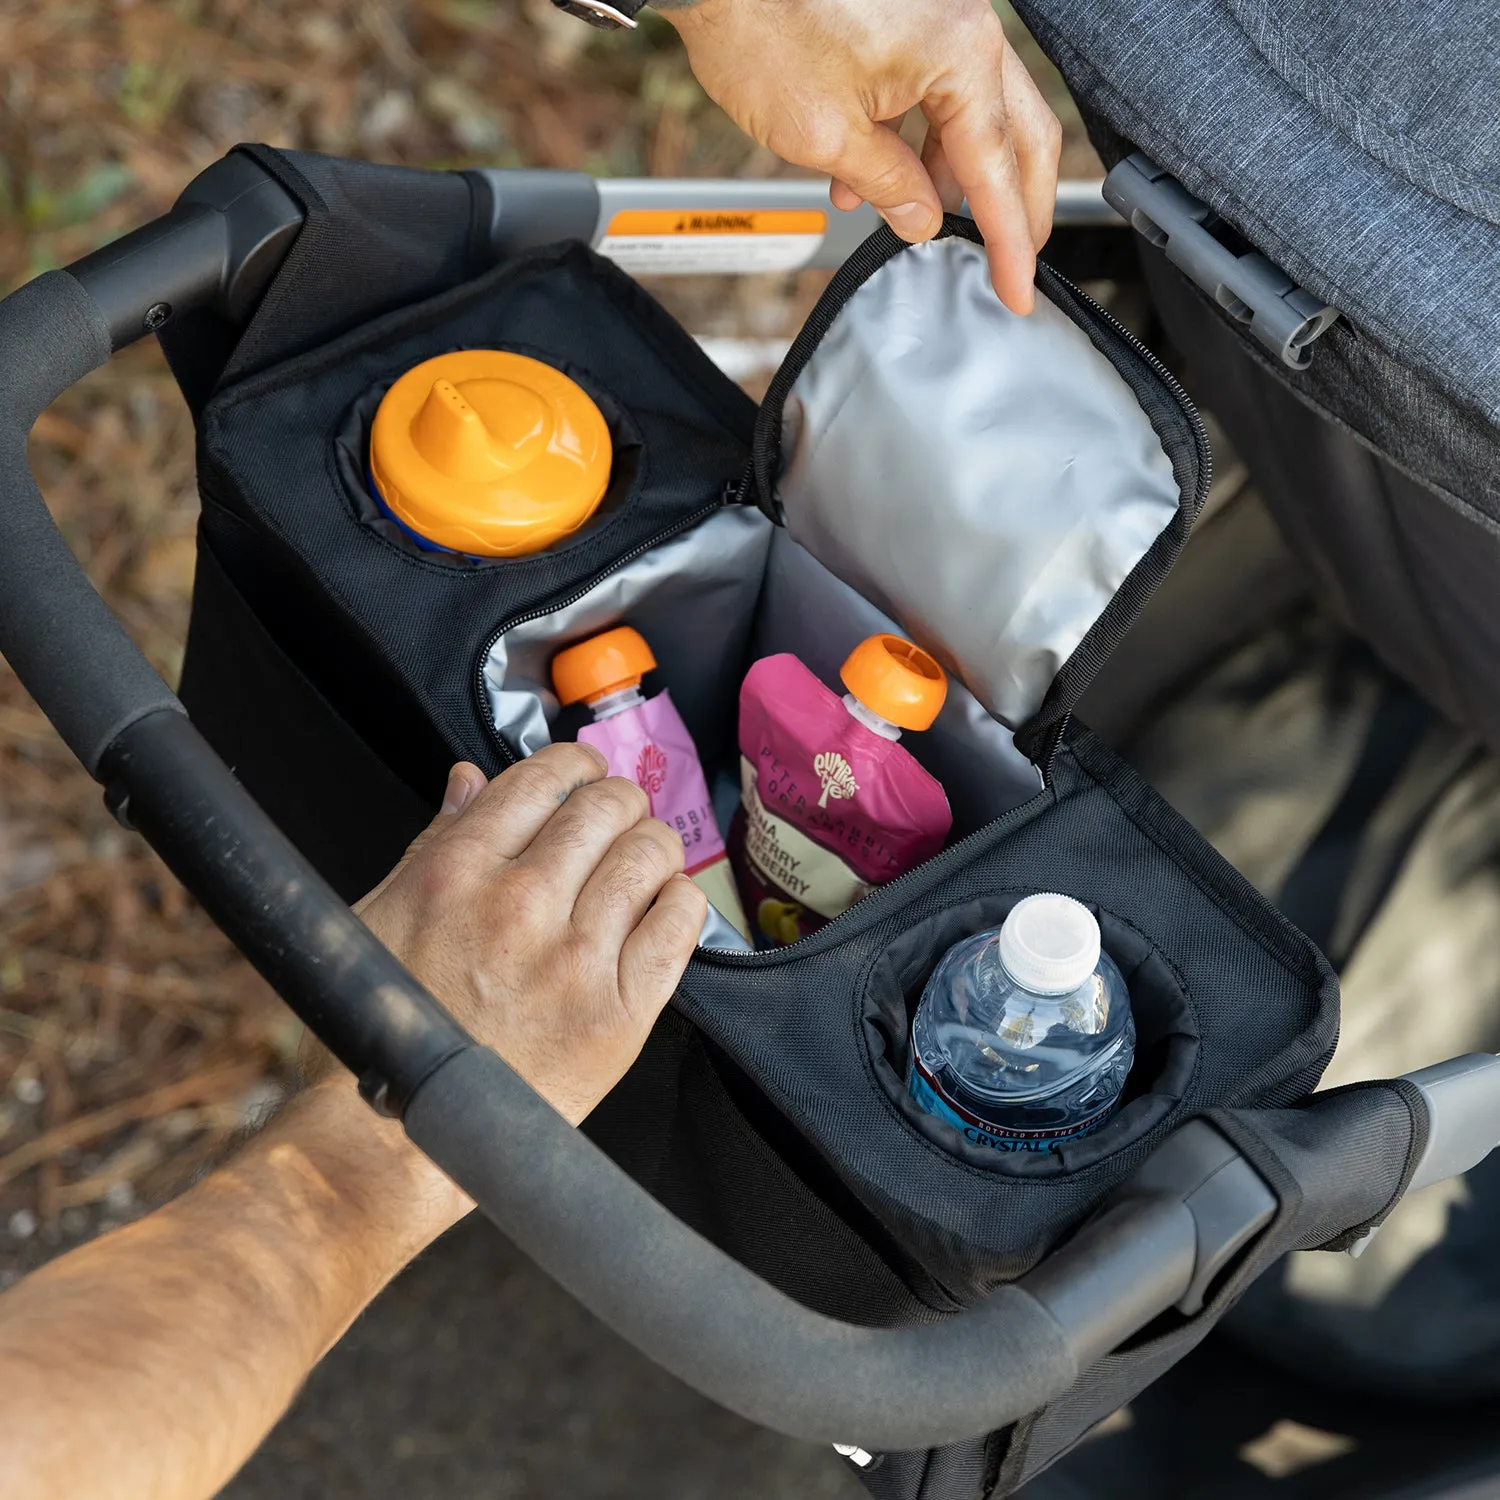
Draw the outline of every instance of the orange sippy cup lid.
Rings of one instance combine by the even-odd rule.
[[[851,694],[868,709],[903,730],[925,730],[935,721],[947,695],[947,678],[942,668],[928,653],[897,635],[881,634],[864,639],[854,650],[841,668],[842,681]]]
[[[370,474],[382,500],[396,518],[421,537],[456,552],[489,557],[511,557],[538,551],[575,532],[596,510],[608,485],[612,454],[609,430],[596,404],[577,383],[547,364],[525,356],[496,350],[466,350],[439,355],[408,370],[389,388],[376,413],[370,437]]]
[[[639,685],[645,673],[655,668],[657,664],[649,645],[637,631],[626,625],[582,641],[558,653],[552,663],[553,682],[560,704],[566,706],[580,701],[593,702],[608,695]]]

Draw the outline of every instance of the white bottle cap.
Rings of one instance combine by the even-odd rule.
[[[1086,981],[1099,962],[1101,943],[1099,926],[1093,914],[1079,902],[1062,894],[1046,893],[1026,897],[1014,907],[1002,925],[999,941],[1000,960],[1014,983],[1039,995],[1070,994]]]

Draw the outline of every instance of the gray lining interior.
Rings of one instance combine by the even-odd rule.
[[[789,532],[829,569],[905,628],[1005,724],[1016,729],[1035,712],[1053,678],[1177,510],[1181,497],[1169,458],[1134,393],[1078,326],[1043,296],[1025,319],[1009,312],[992,292],[983,248],[957,237],[929,242],[892,257],[849,300],[792,387],[783,416],[784,467],[778,490]]]
[[[795,652],[832,689],[848,650],[868,634],[889,629],[919,641],[951,669],[950,697],[934,727],[903,742],[945,787],[955,814],[953,836],[960,838],[1036,795],[1041,775],[1014,746],[1011,731],[1034,713],[1057,671],[1176,512],[1180,496],[1169,459],[1132,391],[1081,330],[1044,297],[1027,320],[1008,313],[991,291],[982,249],[955,237],[894,256],[852,295],[794,384],[783,423],[782,530],[750,508],[728,508],[606,577],[575,603],[513,628],[495,642],[482,668],[493,722],[513,749],[527,755],[549,741],[560,710],[550,686],[550,661],[560,647],[627,620],[646,636],[660,664],[656,688],[669,687],[726,810],[732,808],[740,680],[751,660],[781,651]]]

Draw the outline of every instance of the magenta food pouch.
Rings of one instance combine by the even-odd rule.
[[[702,888],[715,907],[746,937],[750,935],[713,810],[711,799],[693,740],[666,691],[578,731],[577,739],[600,750],[605,756],[610,774],[635,781],[647,794],[651,814],[676,830],[683,840],[686,873]]]
[[[746,675],[740,697],[741,803],[729,839],[746,911],[762,940],[787,944],[821,927],[871,891],[939,852],[953,820],[942,786],[898,743],[884,738],[853,717],[840,696],[829,690],[795,655],[783,654],[758,660]]]

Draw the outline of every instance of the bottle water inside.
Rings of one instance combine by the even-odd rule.
[[[908,1090],[923,1110],[957,1128],[970,1142],[1006,1152],[1047,1150],[1099,1128],[1115,1110],[1134,1056],[1135,1029],[1124,979],[1101,945],[1098,921],[1080,901],[1046,892],[1022,899],[1001,925],[956,943],[942,958],[924,990],[913,1024]]]

